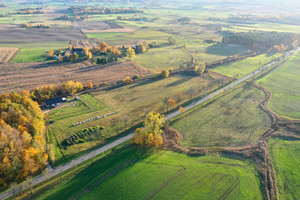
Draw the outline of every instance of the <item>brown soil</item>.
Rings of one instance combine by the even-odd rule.
[[[78,40],[82,40],[87,39],[85,35],[80,32],[82,31],[75,29],[67,29],[63,30],[53,29],[27,29],[17,25],[7,25],[1,24],[0,27],[0,42],[7,43],[29,42],[40,42],[61,41]]]
[[[17,48],[1,47],[0,48],[0,63],[6,63],[13,59],[13,58],[17,53],[20,50]]]
[[[44,85],[59,83],[70,80],[79,81],[86,85],[90,80],[95,84],[106,82],[112,82],[124,79],[127,75],[131,77],[135,75],[144,75],[149,73],[146,69],[139,65],[135,63],[130,61],[119,63],[113,63],[105,65],[93,65],[86,61],[87,62],[73,63],[48,63],[44,62],[36,63],[24,63],[4,64],[0,64],[0,94],[7,92],[18,91],[25,89],[29,90],[36,87]]]

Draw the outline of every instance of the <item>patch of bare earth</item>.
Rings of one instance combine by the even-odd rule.
[[[18,91],[25,89],[29,90],[44,85],[53,84],[57,84],[68,80],[79,81],[86,85],[90,81],[96,84],[107,82],[113,82],[124,79],[126,76],[145,75],[150,72],[138,64],[130,61],[124,62],[112,63],[105,65],[93,65],[86,61],[87,62],[71,63],[47,63],[43,62],[37,63],[28,63],[0,64],[0,94],[7,92]]]
[[[13,58],[17,53],[19,50],[18,48],[2,47],[0,47],[0,63],[6,63],[13,59]]]

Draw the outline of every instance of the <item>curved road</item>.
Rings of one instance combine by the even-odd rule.
[[[71,168],[85,161],[118,145],[127,141],[133,137],[134,133],[130,133],[130,134],[114,141],[100,148],[78,158],[73,160],[73,161],[66,164],[58,167],[54,169],[50,169],[48,176],[40,175],[32,179],[32,186],[40,183]],[[263,71],[264,71],[274,65],[278,62],[289,57],[300,50],[300,48],[296,48],[298,49],[286,53],[281,57],[280,57],[278,61],[273,61],[259,69],[248,75],[222,88],[214,92],[192,104],[183,108],[187,111],[197,105],[201,104],[238,85],[242,83]],[[0,194],[0,199],[6,199],[21,191],[29,188],[30,186],[27,182],[23,182],[13,188],[9,189],[5,191]],[[179,115],[180,114],[179,110],[169,114],[165,116],[165,121]]]

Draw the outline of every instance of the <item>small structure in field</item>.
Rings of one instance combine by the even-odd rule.
[[[55,108],[57,106],[61,105],[62,103],[67,101],[68,100],[64,97],[58,97],[56,98],[50,99],[45,101],[45,103],[46,107],[50,107]]]

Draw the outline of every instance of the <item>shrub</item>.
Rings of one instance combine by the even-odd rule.
[[[167,70],[162,70],[161,73],[161,77],[165,78],[169,77],[169,71]]]

